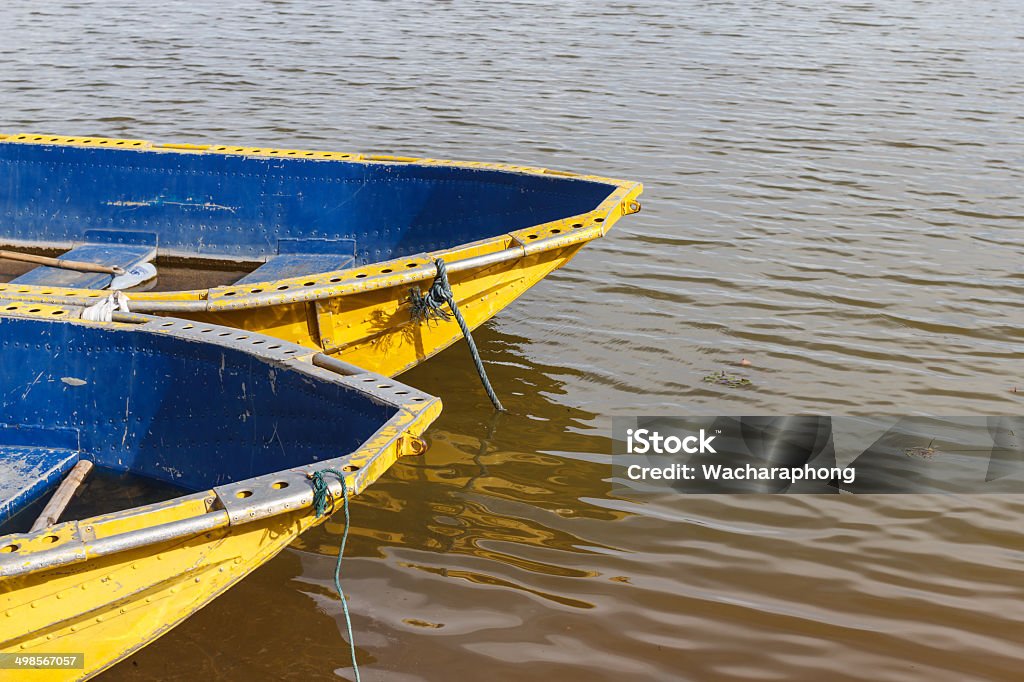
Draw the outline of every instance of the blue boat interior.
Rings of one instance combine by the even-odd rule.
[[[54,489],[68,470],[82,458],[110,472],[128,473],[190,492],[348,454],[356,449],[393,415],[397,409],[341,384],[280,367],[238,348],[194,341],[165,334],[23,318],[0,318],[0,526]]]
[[[147,149],[132,151],[114,148],[0,142],[0,245],[62,250],[71,258],[76,248],[95,248],[89,235],[120,235],[122,245],[141,248],[156,241],[158,255],[261,264],[244,282],[267,281],[297,273],[307,275],[448,248],[594,210],[614,189],[614,185],[558,175],[525,174],[484,168],[397,163],[366,163],[336,159],[309,159],[298,156],[255,156]],[[32,275],[25,283],[59,284],[52,269]]]

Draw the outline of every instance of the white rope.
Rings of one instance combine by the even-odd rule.
[[[103,300],[91,306],[85,308],[82,312],[81,319],[85,320],[101,322],[111,322],[114,311],[125,312],[129,312],[129,299],[127,295],[120,291],[115,291]]]

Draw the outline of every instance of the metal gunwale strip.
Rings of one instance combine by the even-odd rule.
[[[322,285],[292,294],[270,293],[250,295],[237,301],[228,302],[223,298],[207,299],[210,311],[217,310],[247,309],[253,307],[265,307],[277,304],[283,298],[290,302],[304,302],[328,299],[340,295],[349,295],[374,290],[408,285],[433,280],[437,273],[433,261],[417,268],[408,270],[400,274],[393,273],[376,275],[363,278],[354,283],[342,283]],[[524,247],[517,242],[515,246],[498,251],[451,262],[446,261],[448,273],[459,273],[519,260],[526,255]],[[344,294],[339,294],[337,290],[342,287],[346,288]]]
[[[0,579],[26,575],[40,571],[84,562],[90,559],[114,554],[154,544],[197,535],[228,526],[230,521],[226,510],[217,510],[190,517],[89,541],[78,539],[64,543],[54,549],[35,552],[24,558],[13,553],[0,559]],[[54,532],[51,527],[35,533],[4,536],[5,540],[10,539],[14,542],[25,541]],[[88,520],[70,522],[80,529]]]
[[[129,297],[132,311],[142,313],[164,313],[179,312],[196,313],[213,311],[212,304],[219,302],[217,309],[223,310],[268,307],[279,304],[283,298],[290,302],[306,302],[336,297],[340,284],[320,286],[291,294],[271,293],[244,296],[235,303],[224,305],[224,299],[174,300],[155,300]],[[381,274],[362,279],[359,284],[345,295],[386,288],[400,284],[410,284],[433,279],[437,272],[432,263],[403,272],[398,283],[394,281],[396,276],[392,274]],[[522,246],[518,245],[504,250],[452,262],[448,267],[448,272],[459,272],[498,264],[522,258],[525,254]],[[78,297],[33,295],[33,292],[0,291],[4,295],[9,294],[17,301],[41,301],[49,304],[80,307],[93,303],[99,299],[85,300]],[[207,294],[216,290],[200,290]]]
[[[229,304],[223,304],[224,299],[174,300],[159,300],[132,298],[129,291],[130,307],[133,312],[144,313],[166,313],[179,312],[192,313],[211,312],[217,310],[248,309],[273,306],[283,302],[307,302],[332,298],[339,295],[336,290],[344,285],[340,283],[320,286],[291,294],[271,293],[249,295]],[[396,283],[394,274],[382,274],[360,279],[358,285],[340,295],[347,295],[424,281],[432,280],[436,274],[435,266],[431,263],[415,269],[411,269],[398,275],[401,279]],[[499,264],[520,259],[525,255],[523,246],[519,245],[496,252],[472,257],[452,262],[447,268],[450,274]],[[35,300],[44,301],[48,304],[81,307],[95,302],[67,296],[33,296],[31,292],[0,291],[2,295],[10,294],[18,301]],[[214,292],[216,290],[206,290],[202,293]]]

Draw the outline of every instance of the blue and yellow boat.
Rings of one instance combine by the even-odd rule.
[[[584,244],[605,234],[618,219],[639,210],[640,183],[522,166],[321,151],[220,145],[158,144],[140,140],[24,134],[0,135],[0,247],[126,270],[155,258],[159,274],[153,291],[129,291],[132,310],[187,318],[277,336],[386,375],[396,375],[444,348],[462,336],[454,320],[425,325],[411,318],[408,303],[410,288],[425,289],[436,276],[435,260],[445,261],[454,297],[471,329],[483,323],[556,268],[568,262]],[[104,297],[112,276],[28,266],[0,273],[0,297],[64,305]],[[193,284],[200,269],[206,282],[200,289]]]
[[[328,499],[340,504],[342,494],[358,495],[401,456],[423,452],[422,432],[440,412],[439,399],[300,345],[257,334],[202,322],[116,312],[116,321],[84,321],[79,308],[3,299],[0,305],[0,484],[0,564],[0,652],[20,656],[82,654],[81,667],[1,671],[22,680],[83,679],[109,667],[169,630],[276,554],[306,529],[325,519],[314,512],[314,482],[328,483]],[[130,474],[163,486],[162,499],[129,508],[100,509],[80,517],[69,507],[66,520],[40,515],[41,524],[31,522],[41,503],[67,472],[87,460],[115,477]],[[345,480],[323,475],[327,470],[337,471]]]

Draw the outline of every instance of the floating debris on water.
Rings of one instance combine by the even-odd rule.
[[[904,449],[904,454],[910,457],[915,457],[925,459],[932,459],[938,451],[933,447],[934,439],[932,439],[927,447],[923,447],[917,446]]]
[[[703,381],[707,383],[713,383],[730,387],[740,387],[753,385],[753,382],[748,378],[733,374],[728,373],[724,370],[718,372],[714,372],[704,377]]]
[[[407,618],[402,621],[409,625],[417,627],[435,629],[444,628],[444,623],[434,623],[429,621],[413,618]]]

